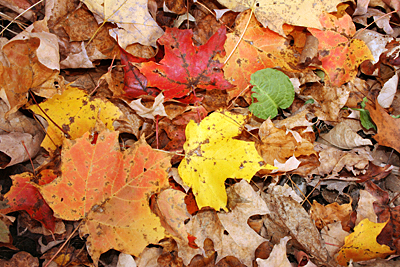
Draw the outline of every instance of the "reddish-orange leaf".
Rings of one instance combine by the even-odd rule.
[[[16,211],[23,210],[27,211],[32,218],[41,222],[48,230],[54,231],[55,223],[55,219],[53,215],[53,212],[43,198],[36,187],[30,182],[34,180],[33,173],[24,173],[12,176],[13,184],[9,192],[4,195],[3,205],[7,206],[5,209],[0,209],[0,213],[5,214]],[[52,170],[44,170],[39,175],[38,185],[44,185],[51,182],[57,177]]]
[[[354,79],[357,73],[358,67],[365,60],[373,59],[371,52],[363,41],[357,39],[349,40],[348,38],[353,36],[355,33],[355,27],[350,16],[346,14],[340,18],[327,13],[323,13],[320,18],[321,25],[327,29],[323,30],[320,30],[312,28],[307,29],[318,39],[319,43],[318,49],[319,51],[319,58],[322,63],[322,67],[329,79],[328,80],[332,85],[339,86]]]
[[[377,133],[374,138],[380,145],[387,146],[392,148],[399,152],[400,152],[400,141],[399,143],[400,135],[400,119],[396,119],[392,117],[387,113],[385,109],[381,107],[377,102],[374,107],[370,105],[367,105],[367,110],[368,110],[373,121],[377,127]]]
[[[165,57],[158,63],[152,62],[142,63],[139,69],[146,77],[148,81],[148,86],[152,87],[156,87],[162,90],[166,99],[179,98],[185,97],[192,93],[197,88],[210,90],[214,89],[218,89],[222,90],[231,88],[232,86],[229,82],[225,80],[221,70],[222,64],[217,60],[212,59],[218,54],[224,54],[224,43],[226,39],[226,31],[225,27],[221,27],[204,45],[197,47],[193,45],[192,37],[193,35],[192,30],[180,30],[176,28],[167,28],[166,32],[158,41],[159,44],[164,45],[165,51]],[[196,101],[195,97],[192,101]]]
[[[293,71],[297,63],[300,54],[291,46],[289,41],[285,38],[267,28],[262,27],[253,16],[245,33],[243,39],[233,54],[224,67],[224,72],[226,79],[237,87],[228,90],[230,100],[240,94],[246,87],[250,85],[251,74],[261,69],[279,67],[284,70]],[[227,34],[227,40],[225,44],[225,50],[229,53],[233,50],[249,19],[249,11],[245,11],[236,22],[236,33]],[[295,29],[291,26],[285,25],[284,28],[286,33]],[[250,95],[250,89],[247,94]]]
[[[149,202],[151,195],[168,186],[168,175],[166,171],[170,166],[170,156],[165,153],[153,150],[146,142],[143,137],[128,150],[121,152],[118,141],[118,133],[104,131],[99,134],[96,145],[92,145],[88,133],[75,141],[67,140],[63,144],[62,165],[62,176],[47,185],[41,187],[41,192],[46,200],[53,209],[57,217],[68,220],[86,219],[81,229],[80,235],[89,235],[87,241],[89,253],[96,264],[101,254],[112,248],[128,254],[137,255],[150,243],[155,243],[164,237],[164,229],[161,225],[159,218],[150,211]]]

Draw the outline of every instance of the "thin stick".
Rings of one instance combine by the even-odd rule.
[[[45,0],[40,0],[40,1],[31,6],[20,14],[13,19],[0,33],[1,36],[5,30],[20,17],[28,11],[37,5],[43,2]]]
[[[29,92],[31,96],[35,103],[42,112],[42,113],[46,115],[46,116],[60,131],[64,133],[67,138],[70,138],[70,135],[65,131],[49,117],[45,111],[44,113],[44,111],[37,102],[34,96],[33,97],[33,93],[29,90]]]
[[[63,244],[57,251],[44,267],[48,267],[49,265],[61,251],[64,247],[69,241],[82,224],[83,221],[81,221],[76,228],[69,236],[65,242]]]
[[[21,141],[22,144],[26,152],[27,153],[31,163],[33,171],[34,176],[36,177],[35,169],[33,163],[32,159],[26,146],[25,145],[24,141]]]
[[[235,51],[239,45],[241,41],[242,40],[244,35],[247,30],[249,24],[253,14],[253,9],[251,9],[251,14],[250,12],[249,20],[248,20],[244,30],[243,29],[242,35],[241,35],[239,40],[236,44],[232,51],[231,52],[228,56],[223,64],[224,66],[232,56]]]
[[[361,30],[360,31],[355,33],[355,34],[349,41],[349,42],[355,38],[355,36],[356,36],[360,33],[366,30],[366,29],[377,21],[393,13],[394,13],[398,12],[395,10],[393,11],[392,11],[380,17],[372,22],[366,26]]]

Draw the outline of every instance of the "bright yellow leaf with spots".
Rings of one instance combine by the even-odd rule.
[[[56,146],[60,146],[65,138],[65,134],[52,122],[54,122],[66,132],[72,140],[78,138],[95,126],[98,117],[105,125],[109,130],[115,130],[112,124],[115,119],[119,119],[123,114],[115,105],[107,100],[88,96],[85,92],[77,88],[68,86],[62,95],[56,95],[50,99],[40,104],[41,109],[36,105],[32,105],[29,107],[34,113],[43,117],[48,121],[49,125],[46,136],[41,145],[43,147],[48,151],[54,151]],[[48,116],[52,119],[52,121],[48,120]],[[47,117],[42,111],[43,110],[47,115]]]
[[[387,222],[383,223],[376,223],[372,222],[367,219],[363,219],[354,229],[354,232],[345,238],[345,244],[338,253],[336,259],[339,264],[346,267],[351,258],[354,262],[368,260],[380,257],[385,257],[396,252],[392,250],[387,245],[383,245],[379,244],[376,240],[378,235],[381,233],[382,229],[386,226]]]
[[[270,165],[265,166],[262,158],[258,153],[253,142],[232,139],[236,136],[240,134],[247,119],[247,116],[236,114],[229,112],[214,112],[198,124],[193,121],[189,122],[186,128],[186,141],[184,145],[185,156],[178,168],[181,178],[188,186],[192,187],[199,209],[206,206],[211,207],[218,211],[222,208],[226,210],[227,198],[224,183],[227,178],[242,179],[250,181],[255,173],[262,168],[272,169],[276,168]]]

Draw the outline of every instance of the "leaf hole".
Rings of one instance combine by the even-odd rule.
[[[256,7],[259,7],[260,5],[260,3],[258,1],[256,4]]]
[[[229,234],[225,229],[224,231],[224,235],[229,235]]]
[[[64,199],[62,197],[60,201],[63,202]]]
[[[144,168],[143,171],[146,172],[147,170],[148,169]]]

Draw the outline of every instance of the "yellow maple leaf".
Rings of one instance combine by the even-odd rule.
[[[354,262],[368,260],[380,257],[382,258],[395,253],[396,252],[392,250],[386,245],[382,245],[376,242],[377,237],[381,232],[388,222],[380,223],[376,223],[372,222],[367,219],[364,219],[354,228],[354,232],[345,238],[345,243],[338,253],[336,259],[339,264],[346,267],[351,258]]]
[[[246,116],[229,112],[214,112],[198,124],[193,121],[189,122],[186,128],[186,141],[184,145],[185,156],[178,168],[181,178],[188,186],[192,187],[199,209],[206,206],[211,207],[218,211],[222,208],[226,210],[227,198],[224,183],[227,178],[241,178],[250,181],[255,173],[262,168],[272,169],[276,168],[270,165],[265,166],[262,158],[258,153],[253,142],[231,139],[240,134],[247,118]]]
[[[32,105],[28,108],[34,112],[34,113],[47,119],[49,124],[47,131],[47,134],[41,145],[44,148],[48,151],[54,151],[56,146],[60,146],[65,138],[65,134],[53,123],[54,122],[70,135],[68,136],[73,140],[81,136],[95,126],[97,118],[101,120],[109,130],[115,130],[112,124],[114,120],[119,118],[123,115],[119,108],[107,100],[105,100],[88,96],[84,91],[74,87],[67,86],[67,88],[62,95],[56,95],[50,99],[40,104],[41,109],[36,105]],[[47,117],[42,111],[43,110],[46,111]],[[48,115],[53,121],[48,120],[48,119]]]

